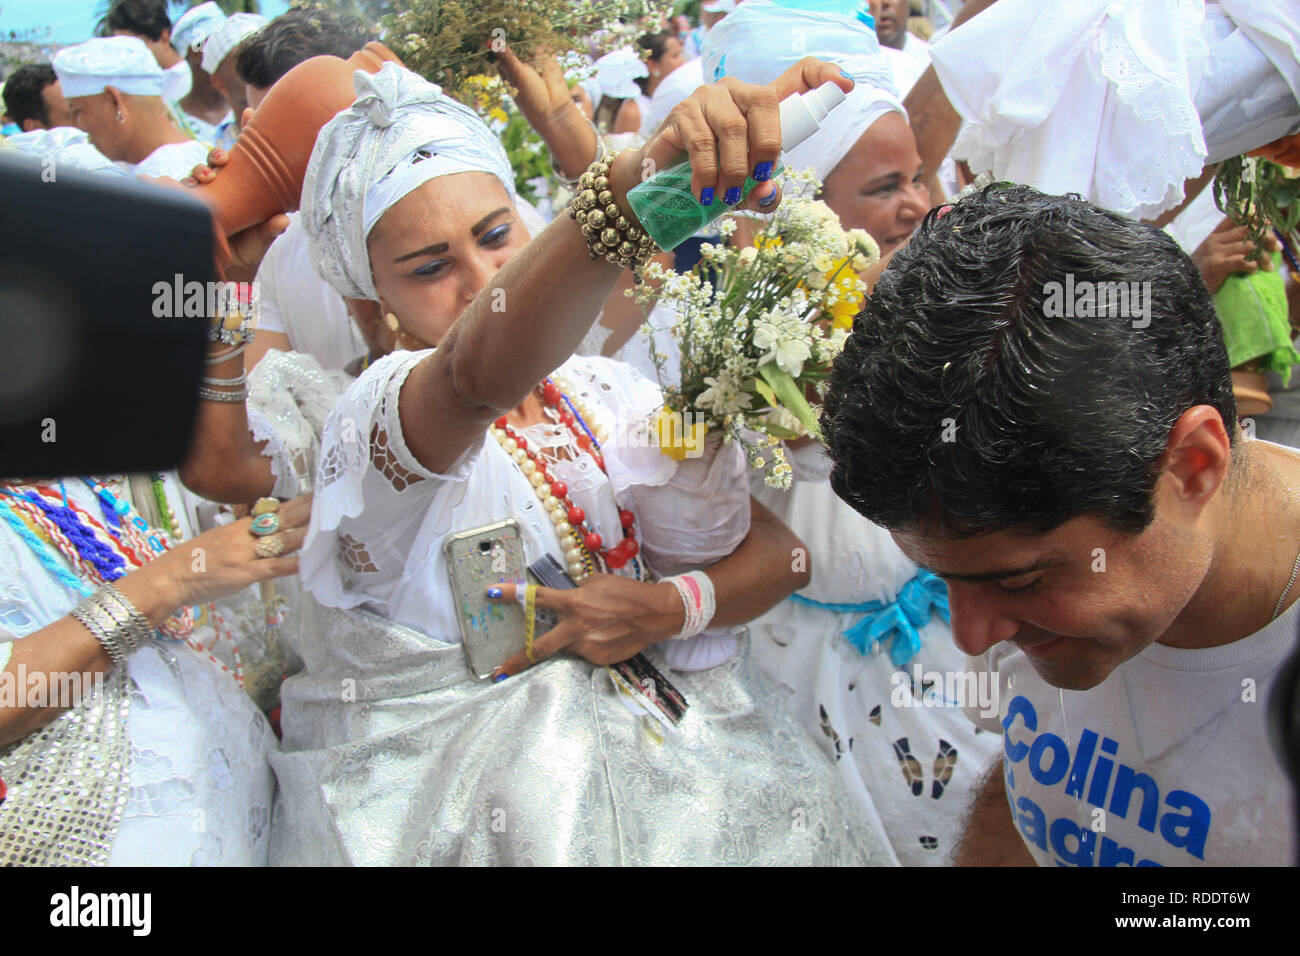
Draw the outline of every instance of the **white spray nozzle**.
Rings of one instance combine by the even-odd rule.
[[[845,100],[847,94],[831,80],[818,87],[803,94],[793,94],[782,101],[779,106],[782,137],[782,151],[787,152],[798,146],[819,129],[822,120],[832,108]]]

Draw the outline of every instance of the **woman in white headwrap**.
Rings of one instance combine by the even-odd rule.
[[[357,73],[358,100],[323,129],[309,165],[302,214],[322,274],[344,296],[379,300],[405,348],[373,364],[338,403],[325,427],[315,512],[300,576],[322,606],[298,622],[298,645],[307,666],[283,688],[284,748],[274,761],[280,785],[272,853],[276,863],[418,863],[891,862],[870,823],[842,801],[832,775],[748,664],[744,639],[729,632],[805,577],[787,569],[794,536],[751,504],[740,478],[743,463],[729,446],[680,465],[629,437],[663,402],[657,388],[609,359],[570,357],[622,270],[588,256],[586,239],[568,216],[556,220],[529,247],[515,214],[510,170],[501,147],[471,112],[416,76],[390,63],[376,75]],[[537,590],[538,605],[559,612],[560,624],[536,640],[534,668],[518,654],[490,682],[475,680],[466,662],[443,546],[450,535],[509,518],[518,521],[528,562],[549,554],[576,574],[597,567],[577,591]],[[744,106],[756,128],[773,129],[776,102],[768,93],[737,85],[693,98],[643,150],[613,159],[609,188],[618,201],[637,180],[643,159],[666,164],[681,152],[686,129],[710,133]],[[644,728],[645,711],[617,691],[599,666],[642,652],[671,677],[691,705],[681,723],[659,743]],[[684,627],[684,603],[673,584],[649,581],[648,567],[675,572],[707,565],[715,591],[714,629],[687,640],[665,641]],[[691,139],[701,186],[731,186],[771,153],[723,136],[722,171],[705,178],[718,148],[698,134]],[[822,63],[781,79],[790,90],[807,88],[835,71]],[[507,582],[493,598],[513,600],[515,587]],[[616,545],[627,527],[639,546]],[[569,521],[589,527],[576,543]]]
[[[947,625],[944,583],[924,574],[901,553],[887,532],[867,521],[834,495],[828,482],[830,463],[821,446],[806,441],[790,449],[796,479],[790,491],[776,491],[754,481],[753,493],[807,542],[813,571],[811,584],[751,624],[754,654],[761,668],[785,689],[798,719],[834,762],[847,793],[878,812],[893,850],[903,865],[935,865],[947,863],[960,831],[960,818],[969,794],[997,748],[996,737],[978,732],[956,704],[931,687],[935,675],[960,671],[966,666]],[[785,157],[791,169],[813,168],[825,187],[822,197],[846,227],[868,230],[886,256],[905,242],[930,206],[917,149],[902,106],[893,91],[892,66],[880,53],[874,30],[857,19],[834,13],[799,10],[765,0],[749,0],[710,31],[703,54],[706,76],[765,83],[804,53],[834,62],[855,79],[855,89],[823,121],[821,129]]]

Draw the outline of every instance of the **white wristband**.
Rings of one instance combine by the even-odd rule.
[[[713,583],[704,571],[694,571],[664,579],[676,588],[682,600],[685,611],[684,625],[681,632],[673,636],[674,641],[693,637],[706,630],[716,612],[716,603]]]

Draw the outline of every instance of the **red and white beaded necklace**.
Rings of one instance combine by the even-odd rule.
[[[643,565],[637,559],[639,548],[634,529],[635,517],[631,511],[619,509],[622,539],[610,548],[604,548],[605,540],[589,523],[585,511],[570,499],[567,484],[551,475],[540,455],[530,447],[528,441],[502,416],[494,422],[489,431],[526,476],[548,515],[565,550],[566,570],[577,581],[593,573],[621,568],[631,562],[639,580],[644,578]],[[572,388],[561,388],[554,378],[546,378],[539,389],[544,406],[550,416],[567,427],[580,450],[590,456],[603,473],[608,474],[600,444],[604,436],[602,428],[593,431],[589,423],[595,420],[580,399],[572,398]]]

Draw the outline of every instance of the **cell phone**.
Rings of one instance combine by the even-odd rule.
[[[486,589],[493,584],[526,580],[526,564],[524,548],[518,524],[513,518],[453,534],[446,541],[444,546],[463,645],[470,669],[478,679],[486,679],[499,665],[525,649],[525,623],[523,609],[516,603],[492,602],[486,596]]]

